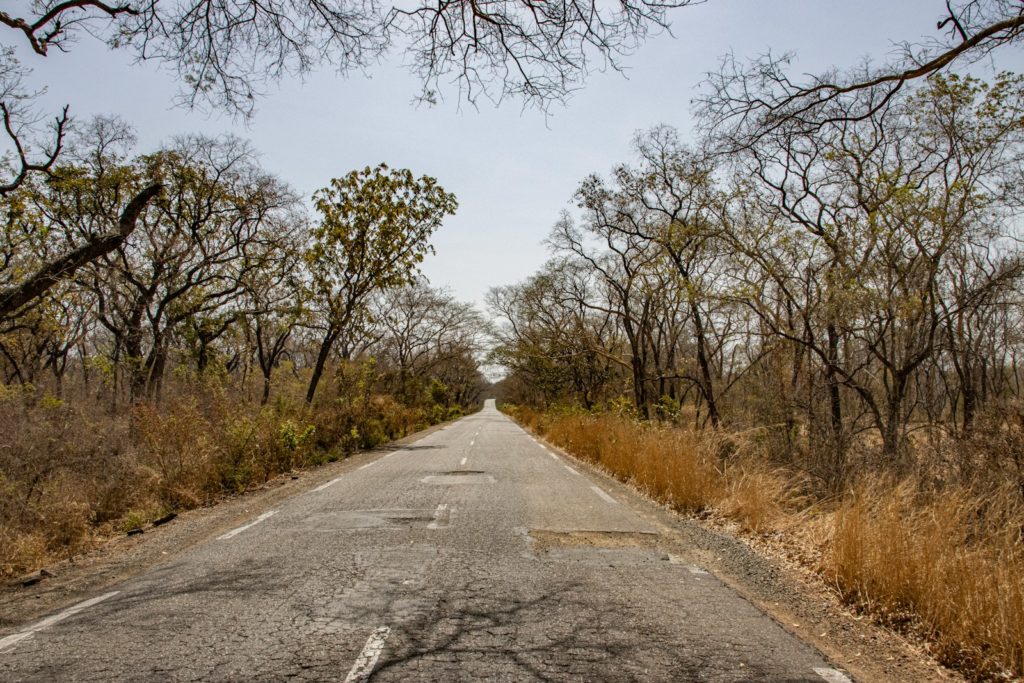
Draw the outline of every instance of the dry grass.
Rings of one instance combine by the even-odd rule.
[[[178,378],[168,387],[160,404],[144,404],[111,412],[106,402],[79,397],[61,401],[34,389],[0,387],[0,424],[15,426],[0,432],[0,577],[18,575],[83,552],[111,534],[146,524],[170,511],[210,504],[221,498],[259,486],[281,473],[338,459],[360,448],[370,448],[457,415],[399,404],[389,396],[364,392],[340,396],[340,388],[328,385],[323,392],[324,398],[309,408],[302,399],[304,382],[279,387],[274,402],[260,408],[243,390],[214,379],[199,381]]]
[[[940,660],[983,676],[1003,673],[1024,674],[1024,545],[1020,539],[1024,521],[1017,496],[1009,491],[996,492],[984,498],[966,488],[947,489],[939,495],[922,495],[912,483],[876,481],[862,485],[842,502],[835,515],[830,552],[826,554],[823,568],[849,602],[864,608],[891,624],[907,626],[926,634]]]
[[[756,533],[777,532],[796,545],[813,538],[816,548],[799,555],[837,589],[844,600],[886,623],[926,637],[939,660],[979,680],[1024,676],[1024,508],[1016,481],[1001,485],[957,483],[926,487],[911,478],[898,481],[879,478],[862,481],[838,498],[816,499],[804,473],[771,465],[768,453],[751,438],[643,424],[622,416],[573,413],[544,413],[517,407],[508,412],[555,444],[679,510],[694,513],[710,510],[737,521],[745,530]]]
[[[713,508],[740,522],[745,529],[756,532],[767,530],[786,513],[803,505],[803,482],[791,473],[764,465],[757,446],[751,440],[707,432],[642,423],[628,417],[608,414],[597,416],[584,413],[542,414],[527,408],[516,407],[515,416],[555,444],[596,465],[623,481],[629,482],[653,498],[681,511],[696,514]]]

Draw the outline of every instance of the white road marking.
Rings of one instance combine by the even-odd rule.
[[[226,533],[218,537],[217,540],[227,540],[237,535],[274,515],[278,511],[274,510],[262,514],[251,522]]]
[[[375,462],[371,462],[363,465],[358,468],[360,470],[365,469],[375,464]]]
[[[345,683],[354,683],[367,681],[372,673],[380,655],[384,648],[384,644],[392,629],[386,626],[381,626],[371,634],[345,680]]]
[[[563,465],[563,467],[572,473],[578,476],[582,476],[578,471],[568,465]]]
[[[331,480],[312,489],[313,492],[321,491],[331,486],[340,481],[341,481],[342,477],[338,477]]]
[[[460,466],[465,466],[467,462],[468,457],[463,457],[461,461],[460,462]]]
[[[440,519],[442,514],[447,510],[448,506],[447,504],[440,504],[435,511],[433,521],[428,524],[427,527],[429,529],[438,529],[440,525]]]
[[[830,668],[814,668],[813,670],[816,674],[829,683],[853,683],[848,677],[838,670]]]
[[[600,497],[608,503],[617,505],[619,501],[617,501],[604,491],[600,488],[596,486],[591,486],[591,489]]]
[[[23,631],[0,639],[0,652],[44,629],[92,606],[117,595],[120,591],[113,591],[103,595],[84,601],[40,621]]]

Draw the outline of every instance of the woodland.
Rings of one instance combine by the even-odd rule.
[[[486,314],[431,285],[419,271],[435,233],[457,209],[456,195],[436,178],[386,164],[338,171],[305,197],[264,165],[246,139],[195,132],[140,150],[134,123],[110,115],[77,119],[73,105],[45,112],[30,63],[96,40],[133,61],[177,74],[176,105],[247,119],[277,82],[327,67],[352,75],[396,55],[420,80],[414,99],[431,106],[450,94],[467,106],[511,101],[549,113],[567,102],[593,69],[619,69],[645,39],[700,10],[689,0],[414,2],[391,6],[359,0],[146,0],[113,5],[100,0],[40,1],[0,10],[0,110],[4,148],[0,183],[0,576],[17,576],[173,514],[463,415],[497,392],[506,411],[550,440],[683,512],[717,518],[765,541],[786,544],[850,606],[925,642],[940,660],[980,679],[1024,675],[1024,477],[1021,206],[1024,199],[1024,77],[991,66],[1021,48],[1024,8],[1019,0],[964,0],[941,3],[921,21],[924,38],[900,44],[884,59],[797,76],[790,55],[726,56],[700,86],[692,115],[698,132],[684,141],[670,124],[638,132],[630,160],[584,178],[547,239],[551,259],[526,280],[490,290]],[[493,388],[481,370],[501,367],[505,377]]]

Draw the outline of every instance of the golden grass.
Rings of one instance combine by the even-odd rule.
[[[837,499],[814,499],[804,473],[774,466],[753,441],[732,435],[645,424],[622,416],[544,413],[514,406],[512,415],[553,443],[679,510],[694,513],[710,510],[737,521],[747,532],[779,532],[792,543],[816,543],[812,551],[798,554],[838,590],[844,600],[884,622],[920,634],[930,642],[937,658],[979,680],[1024,676],[1024,505],[1013,487],[980,490],[965,484],[951,484],[927,494],[915,480],[866,479]]]
[[[910,481],[896,483],[875,481],[862,485],[842,502],[835,514],[830,552],[826,554],[823,569],[849,602],[861,606],[888,622],[920,630],[933,642],[936,655],[945,663],[959,665],[979,675],[1004,672],[1019,676],[1024,673],[1024,546],[1021,539],[1023,517],[1015,495],[1009,491],[997,492],[983,498],[965,488],[954,488],[937,495],[922,495]]]

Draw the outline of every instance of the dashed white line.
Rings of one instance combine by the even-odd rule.
[[[838,670],[830,668],[814,668],[813,670],[816,674],[829,683],[853,683],[848,677]]]
[[[441,516],[448,508],[448,504],[439,504],[435,511],[433,521],[428,524],[427,527],[429,529],[438,529],[440,526]]]
[[[371,462],[363,465],[357,469],[361,470],[365,469],[375,464],[375,462]]]
[[[337,477],[312,489],[312,491],[316,492],[324,490],[329,487],[340,481],[341,481],[342,477]]]
[[[251,522],[219,536],[217,540],[226,540],[232,538],[237,535],[274,515],[278,511],[274,510],[263,513]]]
[[[616,500],[599,487],[595,486],[591,486],[591,489],[600,497],[608,503],[617,505],[618,501]]]
[[[384,648],[384,644],[392,629],[386,626],[381,626],[371,634],[345,680],[345,683],[360,683],[368,680]]]
[[[460,466],[465,466],[467,462],[468,457],[463,457],[460,462]]]
[[[550,451],[547,451],[550,456],[556,461],[560,460],[559,459],[558,456],[554,453]]]
[[[44,619],[23,631],[0,639],[0,652],[44,629],[92,606],[117,595],[120,591],[114,591],[82,602]]]
[[[578,471],[568,465],[563,464],[563,466],[566,469],[570,472],[578,476],[582,476]]]

